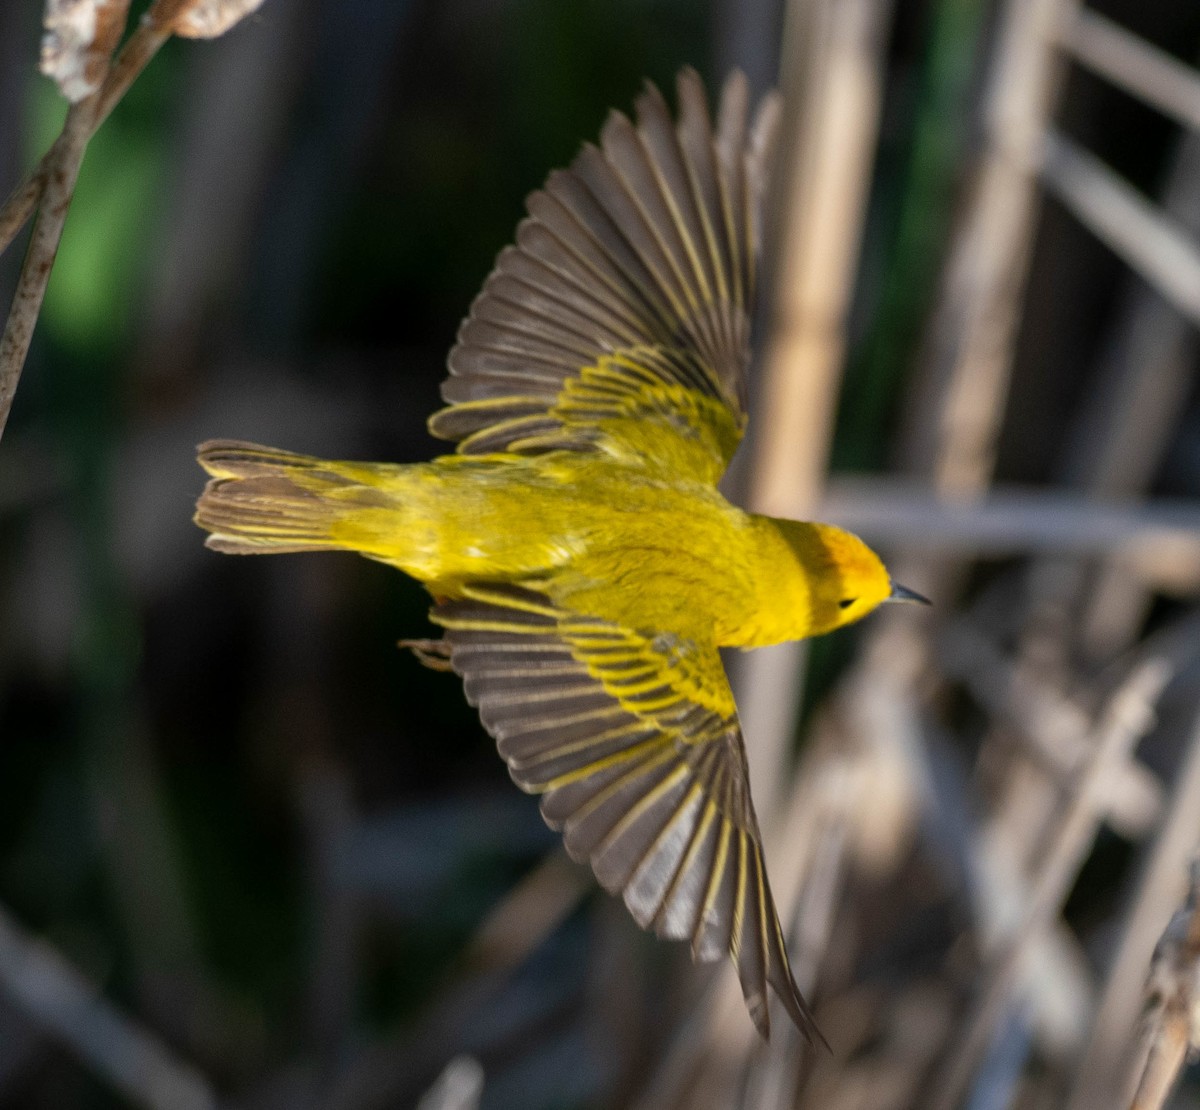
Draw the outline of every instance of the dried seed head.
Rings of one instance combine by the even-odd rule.
[[[212,38],[221,35],[245,17],[259,8],[264,0],[198,0],[182,13],[174,24],[174,31],[178,36],[196,38]]]
[[[74,104],[97,90],[104,78],[113,51],[125,26],[129,0],[46,0],[40,63],[41,72],[54,80],[65,97]]]

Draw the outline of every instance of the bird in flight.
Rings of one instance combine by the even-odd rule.
[[[757,647],[821,634],[855,621],[888,599],[922,599],[892,582],[881,560],[858,538],[833,526],[747,514],[716,490],[746,426],[745,389],[766,177],[779,105],[771,94],[751,113],[747,82],[736,73],[726,81],[713,119],[698,74],[687,68],[677,78],[677,117],[652,85],[637,99],[634,119],[612,112],[599,137],[530,197],[513,245],[503,250],[458,335],[431,434],[457,444],[455,453],[415,465],[330,461],[235,441],[202,443],[198,459],[210,476],[195,515],[211,548],[236,555],[345,549],[397,567],[426,586],[441,639],[405,641],[426,664],[457,672],[519,787],[541,795],[541,811],[575,859],[588,862],[605,889],[620,894],[639,925],[667,938],[690,940],[695,960],[732,956],[751,1018],[763,1037],[769,1036],[768,984],[806,1038],[821,1037],[793,975],[767,875],[737,710],[717,649]]]

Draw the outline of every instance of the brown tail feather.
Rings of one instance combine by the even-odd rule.
[[[212,549],[232,554],[258,554],[292,552],[358,546],[334,535],[336,527],[348,517],[366,508],[387,506],[391,501],[379,490],[357,480],[350,466],[238,441],[211,440],[200,445],[197,459],[212,477],[198,501],[194,522],[211,533],[204,542]]]

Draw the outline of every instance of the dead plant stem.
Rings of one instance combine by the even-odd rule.
[[[87,143],[169,36],[177,19],[186,11],[192,0],[157,0],[115,58],[99,90],[70,107],[61,133],[32,172],[0,209],[0,253],[9,245],[36,209],[38,214],[7,321],[0,342],[0,434],[2,438],[44,298]]]

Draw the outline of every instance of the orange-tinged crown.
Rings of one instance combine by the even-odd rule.
[[[858,537],[832,525],[757,517],[762,539],[763,568],[759,576],[763,591],[759,628],[754,629],[753,642],[763,644],[818,635],[863,618],[892,594],[892,583],[882,560]]]

